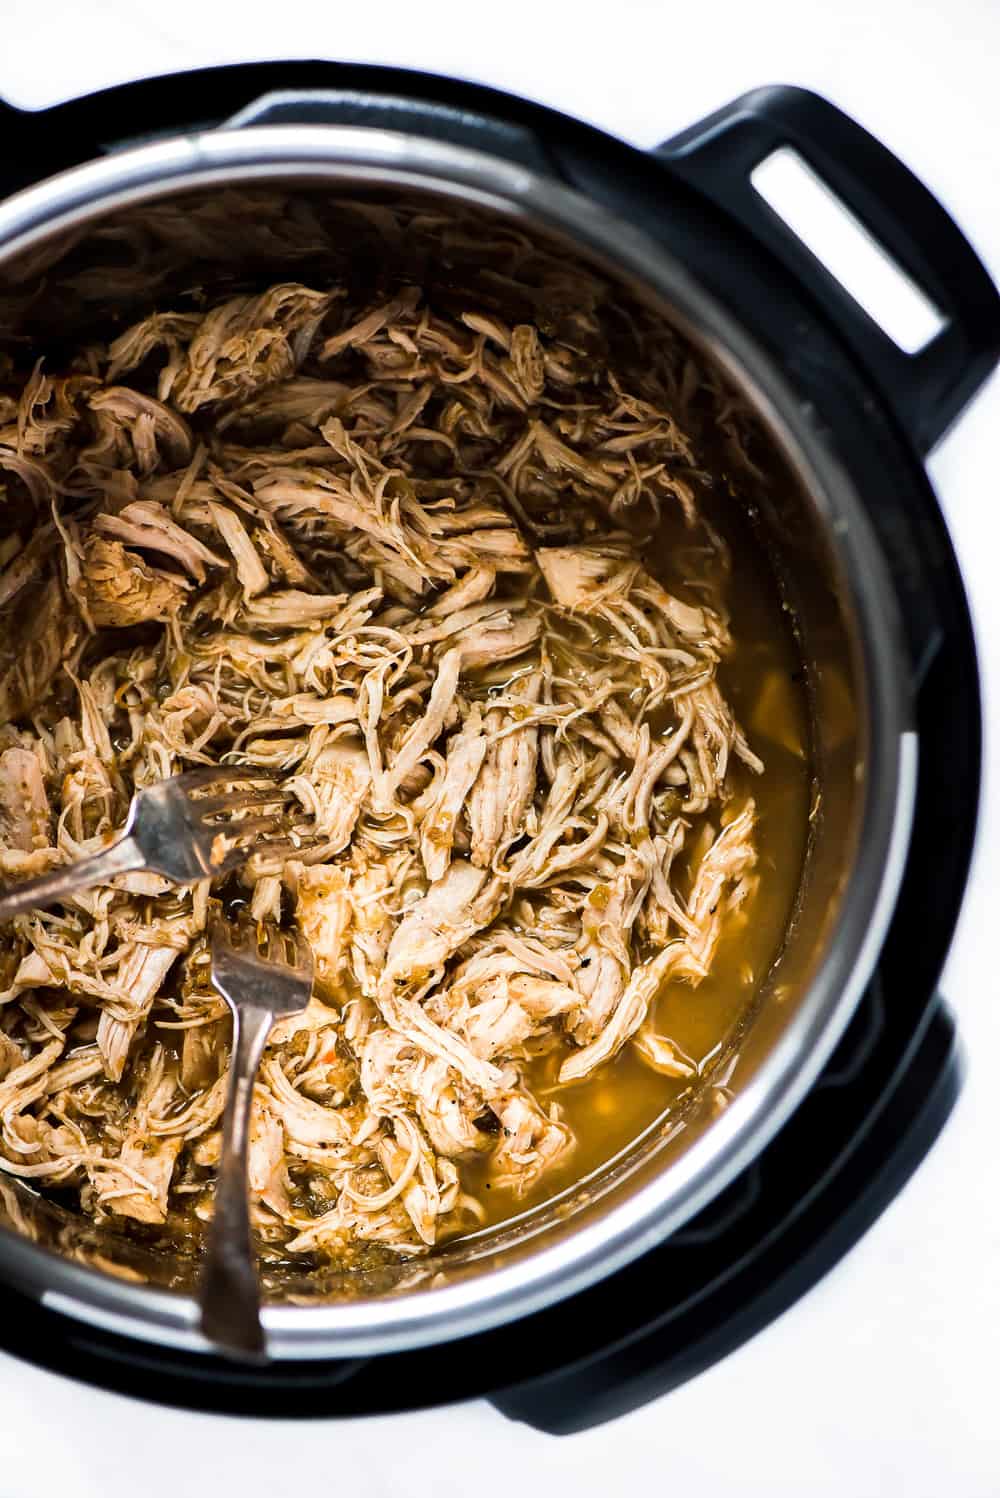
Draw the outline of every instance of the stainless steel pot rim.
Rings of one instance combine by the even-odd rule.
[[[0,265],[52,235],[122,208],[198,187],[284,179],[397,187],[472,202],[566,237],[659,303],[668,317],[718,362],[745,391],[817,502],[835,544],[856,613],[867,673],[869,733],[864,835],[833,938],[789,1029],[742,1093],[670,1169],[611,1209],[604,1218],[478,1279],[400,1296],[316,1307],[270,1306],[264,1313],[270,1355],[278,1359],[365,1356],[411,1348],[471,1334],[535,1311],[585,1287],[658,1244],[717,1195],[770,1140],[805,1095],[838,1041],[869,979],[890,919],[905,862],[915,796],[917,743],[912,728],[907,668],[891,581],[862,505],[844,469],[781,372],[732,317],[664,247],[593,201],[518,164],[434,140],[363,127],[282,125],[202,132],[129,149],[51,178],[0,203]],[[90,1323],[158,1344],[208,1350],[194,1329],[194,1301],[188,1296],[126,1283],[3,1232],[0,1236],[0,1272],[44,1305]]]

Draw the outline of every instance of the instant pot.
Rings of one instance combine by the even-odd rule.
[[[856,1241],[918,1163],[946,1119],[960,1085],[953,1019],[935,990],[966,880],[979,802],[980,710],[974,646],[961,577],[922,461],[989,375],[1000,354],[1000,299],[976,255],[942,207],[885,148],[828,102],[795,87],[756,90],[648,153],[550,110],[479,86],[381,68],[290,63],[206,70],[129,85],[30,115],[0,104],[0,350],[23,362],[184,294],[247,284],[254,277],[370,276],[374,285],[415,266],[447,286],[475,274],[476,246],[510,225],[604,280],[615,303],[654,312],[710,382],[730,393],[750,460],[734,475],[732,497],[768,554],[794,628],[810,703],[815,790],[809,854],[782,952],[726,1050],[724,1071],[587,1181],[516,1221],[369,1280],[271,1278],[264,1318],[270,1361],[258,1366],[223,1361],[198,1336],[190,1284],[170,1256],[91,1224],[0,1175],[0,1344],[20,1357],[114,1389],[191,1407],[275,1415],[380,1412],[487,1394],[502,1411],[551,1431],[573,1430],[616,1414],[688,1378],[783,1311]],[[896,344],[795,235],[754,186],[755,168],[779,151],[792,151],[833,192],[938,311],[940,329],[914,353]],[[422,208],[421,223],[462,223],[472,247],[468,266],[446,264],[426,238],[393,234],[395,207]],[[144,215],[167,203],[172,242],[164,258]],[[224,234],[199,232],[207,204]]]

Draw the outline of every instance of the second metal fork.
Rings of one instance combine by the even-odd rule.
[[[301,934],[247,921],[233,924],[220,917],[213,923],[211,937],[211,980],[232,1011],[233,1029],[230,1069],[213,1213],[199,1293],[201,1331],[208,1339],[230,1355],[258,1361],[265,1355],[265,1342],[260,1320],[260,1296],[251,1234],[248,1195],[249,1132],[255,1078],[268,1035],[276,1019],[302,1011],[310,1001],[313,973],[313,954]]]

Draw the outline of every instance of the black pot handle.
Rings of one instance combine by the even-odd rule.
[[[316,61],[232,64],[145,79],[113,87],[39,111],[20,110],[0,99],[0,197],[51,174],[126,146],[191,129],[290,123],[319,123],[360,125],[443,138],[476,149],[493,151],[540,171],[554,170],[529,126],[536,107],[475,85],[401,69]]]
[[[776,86],[753,90],[664,144],[658,151],[674,170],[738,220],[809,288],[876,382],[902,426],[922,454],[933,448],[1000,359],[1000,297],[988,273],[955,222],[927,189],[885,146],[828,101],[800,87]],[[780,147],[791,147],[842,201],[939,310],[945,323],[925,346],[911,355],[899,347],[852,297],[753,186],[750,173]]]

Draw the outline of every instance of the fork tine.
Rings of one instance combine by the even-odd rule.
[[[314,965],[313,949],[300,929],[296,927],[287,934],[293,939],[295,954],[295,968],[312,979]]]
[[[262,819],[253,819],[267,824],[256,840],[259,845],[249,852],[245,838],[235,839],[229,830],[216,832],[216,837],[222,838],[223,843],[233,843],[228,847],[223,846],[218,859],[213,855],[214,877],[229,874],[239,868],[249,868],[253,859],[260,855],[266,855],[272,847],[279,846],[278,837],[268,838],[265,831],[268,827],[276,834],[283,830],[280,819]],[[246,827],[248,822],[234,824],[234,828]],[[214,830],[210,826],[206,831]]]
[[[242,765],[218,765],[216,766],[201,766],[184,772],[173,778],[174,784],[186,792],[209,787],[216,784],[222,785],[241,780],[273,780],[276,774],[272,769]]]
[[[262,926],[258,948],[259,954],[263,960],[274,963],[287,963],[287,956],[285,938],[285,933],[268,922]]]
[[[312,949],[297,928],[282,928],[267,920],[256,929],[255,955],[267,963],[284,967],[299,977],[311,977],[313,965]]]
[[[283,862],[290,858],[298,858],[314,850],[328,845],[329,840],[317,838],[303,838],[298,843],[284,837],[264,842],[247,856],[245,866],[252,876],[260,877],[261,873],[271,869],[272,865]]]
[[[232,949],[231,922],[220,914],[215,914],[212,919],[210,930],[210,947],[213,958],[217,947]]]
[[[293,858],[318,848],[332,846],[330,839],[317,835],[313,829],[289,829],[287,823],[283,823],[281,838],[268,843],[266,849],[261,848],[261,854],[266,851],[268,855],[279,854],[283,857]]]
[[[192,799],[191,804],[201,820],[212,816],[241,810],[252,806],[275,805],[288,799],[289,793],[281,786],[273,789],[247,792],[235,791],[230,795],[211,796]]]
[[[252,944],[250,925],[247,921],[231,920],[220,914],[213,918],[211,936],[213,963],[217,949],[231,953],[249,950]]]
[[[202,829],[203,834],[212,833],[226,841],[239,839],[243,843],[250,837],[264,837],[268,831],[279,832],[284,831],[284,819],[280,814],[272,815],[248,816],[238,819],[233,818],[219,824],[211,823]]]

